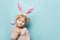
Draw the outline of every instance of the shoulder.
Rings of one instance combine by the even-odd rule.
[[[13,27],[11,31],[16,31],[17,28],[15,27]]]
[[[27,28],[25,27],[22,29],[27,30]]]
[[[24,29],[24,30],[28,32],[28,30],[25,26]]]

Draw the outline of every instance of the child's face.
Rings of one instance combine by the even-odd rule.
[[[25,19],[22,17],[20,17],[20,18],[16,20],[17,26],[20,27],[24,27],[25,23]]]

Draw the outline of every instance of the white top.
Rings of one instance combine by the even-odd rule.
[[[30,36],[28,31],[27,28],[23,27],[25,28],[19,28],[15,27],[12,31],[11,35],[11,39],[14,40],[30,40]]]

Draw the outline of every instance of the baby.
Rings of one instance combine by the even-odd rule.
[[[16,27],[12,30],[11,39],[12,40],[30,40],[30,36],[28,31],[26,27],[25,29],[25,26],[24,26],[27,20],[27,17],[25,15],[21,14],[19,14],[16,18]]]

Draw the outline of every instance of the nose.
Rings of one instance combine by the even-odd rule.
[[[22,22],[23,21],[20,21],[20,25]]]

